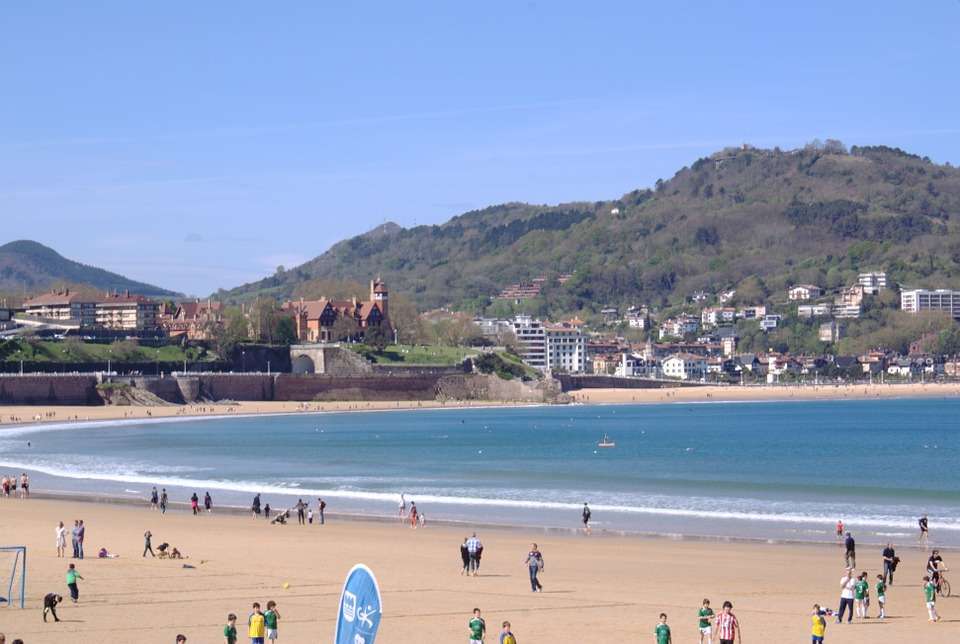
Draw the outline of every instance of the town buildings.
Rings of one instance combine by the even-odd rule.
[[[142,331],[158,328],[159,303],[146,297],[128,293],[108,293],[101,296],[94,296],[72,293],[67,288],[40,295],[26,300],[23,305],[24,315],[39,320],[67,323],[76,323],[79,328],[100,328],[117,331]]]
[[[161,316],[160,323],[170,337],[185,337],[189,340],[212,340],[214,328],[223,324],[223,305],[218,301],[194,299],[196,300],[179,302],[168,315]]]
[[[705,357],[697,355],[685,353],[678,353],[665,358],[661,363],[661,370],[664,377],[685,380],[699,380],[704,378],[707,373],[707,361]]]
[[[512,321],[513,331],[519,346],[520,356],[524,363],[534,368],[545,370],[547,366],[546,333],[542,322],[528,315],[517,315]]]
[[[69,289],[55,290],[28,299],[23,303],[24,315],[31,318],[61,322],[73,322],[82,327],[93,327],[96,323],[96,298],[73,293]]]
[[[960,291],[944,289],[931,290],[927,289],[906,289],[901,291],[901,309],[911,313],[919,313],[923,311],[942,311],[948,313],[955,319],[960,320]]]
[[[587,360],[586,339],[579,325],[570,322],[558,324],[544,324],[545,337],[546,367],[549,371],[572,373],[583,373],[587,371]]]
[[[887,289],[887,277],[885,272],[865,272],[858,275],[858,284],[862,286],[865,294],[876,295],[881,291]]]

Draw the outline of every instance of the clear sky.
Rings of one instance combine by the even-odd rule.
[[[202,295],[266,275],[315,256],[335,242],[391,219],[402,225],[436,223],[467,210],[507,201],[546,203],[613,198],[654,181],[727,144],[794,147],[815,138],[897,146],[940,162],[960,163],[960,0],[844,2],[534,2],[489,0],[482,2],[162,2],[6,2],[0,12],[0,242],[26,237],[48,244],[69,257],[176,290]]]

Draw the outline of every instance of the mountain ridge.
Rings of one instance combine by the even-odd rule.
[[[31,295],[58,286],[84,286],[99,290],[127,290],[142,295],[162,297],[174,297],[182,294],[149,284],[130,279],[122,275],[65,258],[52,248],[35,241],[22,239],[12,241],[0,246],[0,292]]]

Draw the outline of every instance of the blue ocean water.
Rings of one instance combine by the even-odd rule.
[[[929,514],[934,540],[945,545],[960,543],[960,399],[906,400],[684,404],[463,409],[191,419],[3,430],[0,434],[0,471],[32,471],[34,487],[143,496],[152,484],[168,486],[174,499],[209,490],[217,503],[247,505],[255,491],[278,507],[323,496],[331,510],[388,515],[394,513],[401,491],[431,518],[575,528],[583,501],[591,504],[596,529],[759,538],[829,539],[839,518],[869,541],[905,541],[915,536],[917,516]],[[596,442],[606,433],[617,443],[614,449],[597,449]]]

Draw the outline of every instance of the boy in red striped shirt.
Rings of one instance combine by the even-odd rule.
[[[732,612],[732,603],[726,600],[722,606],[722,612],[717,616],[715,624],[720,644],[734,644],[735,641],[740,644],[741,640],[741,630],[740,625],[736,617]]]

